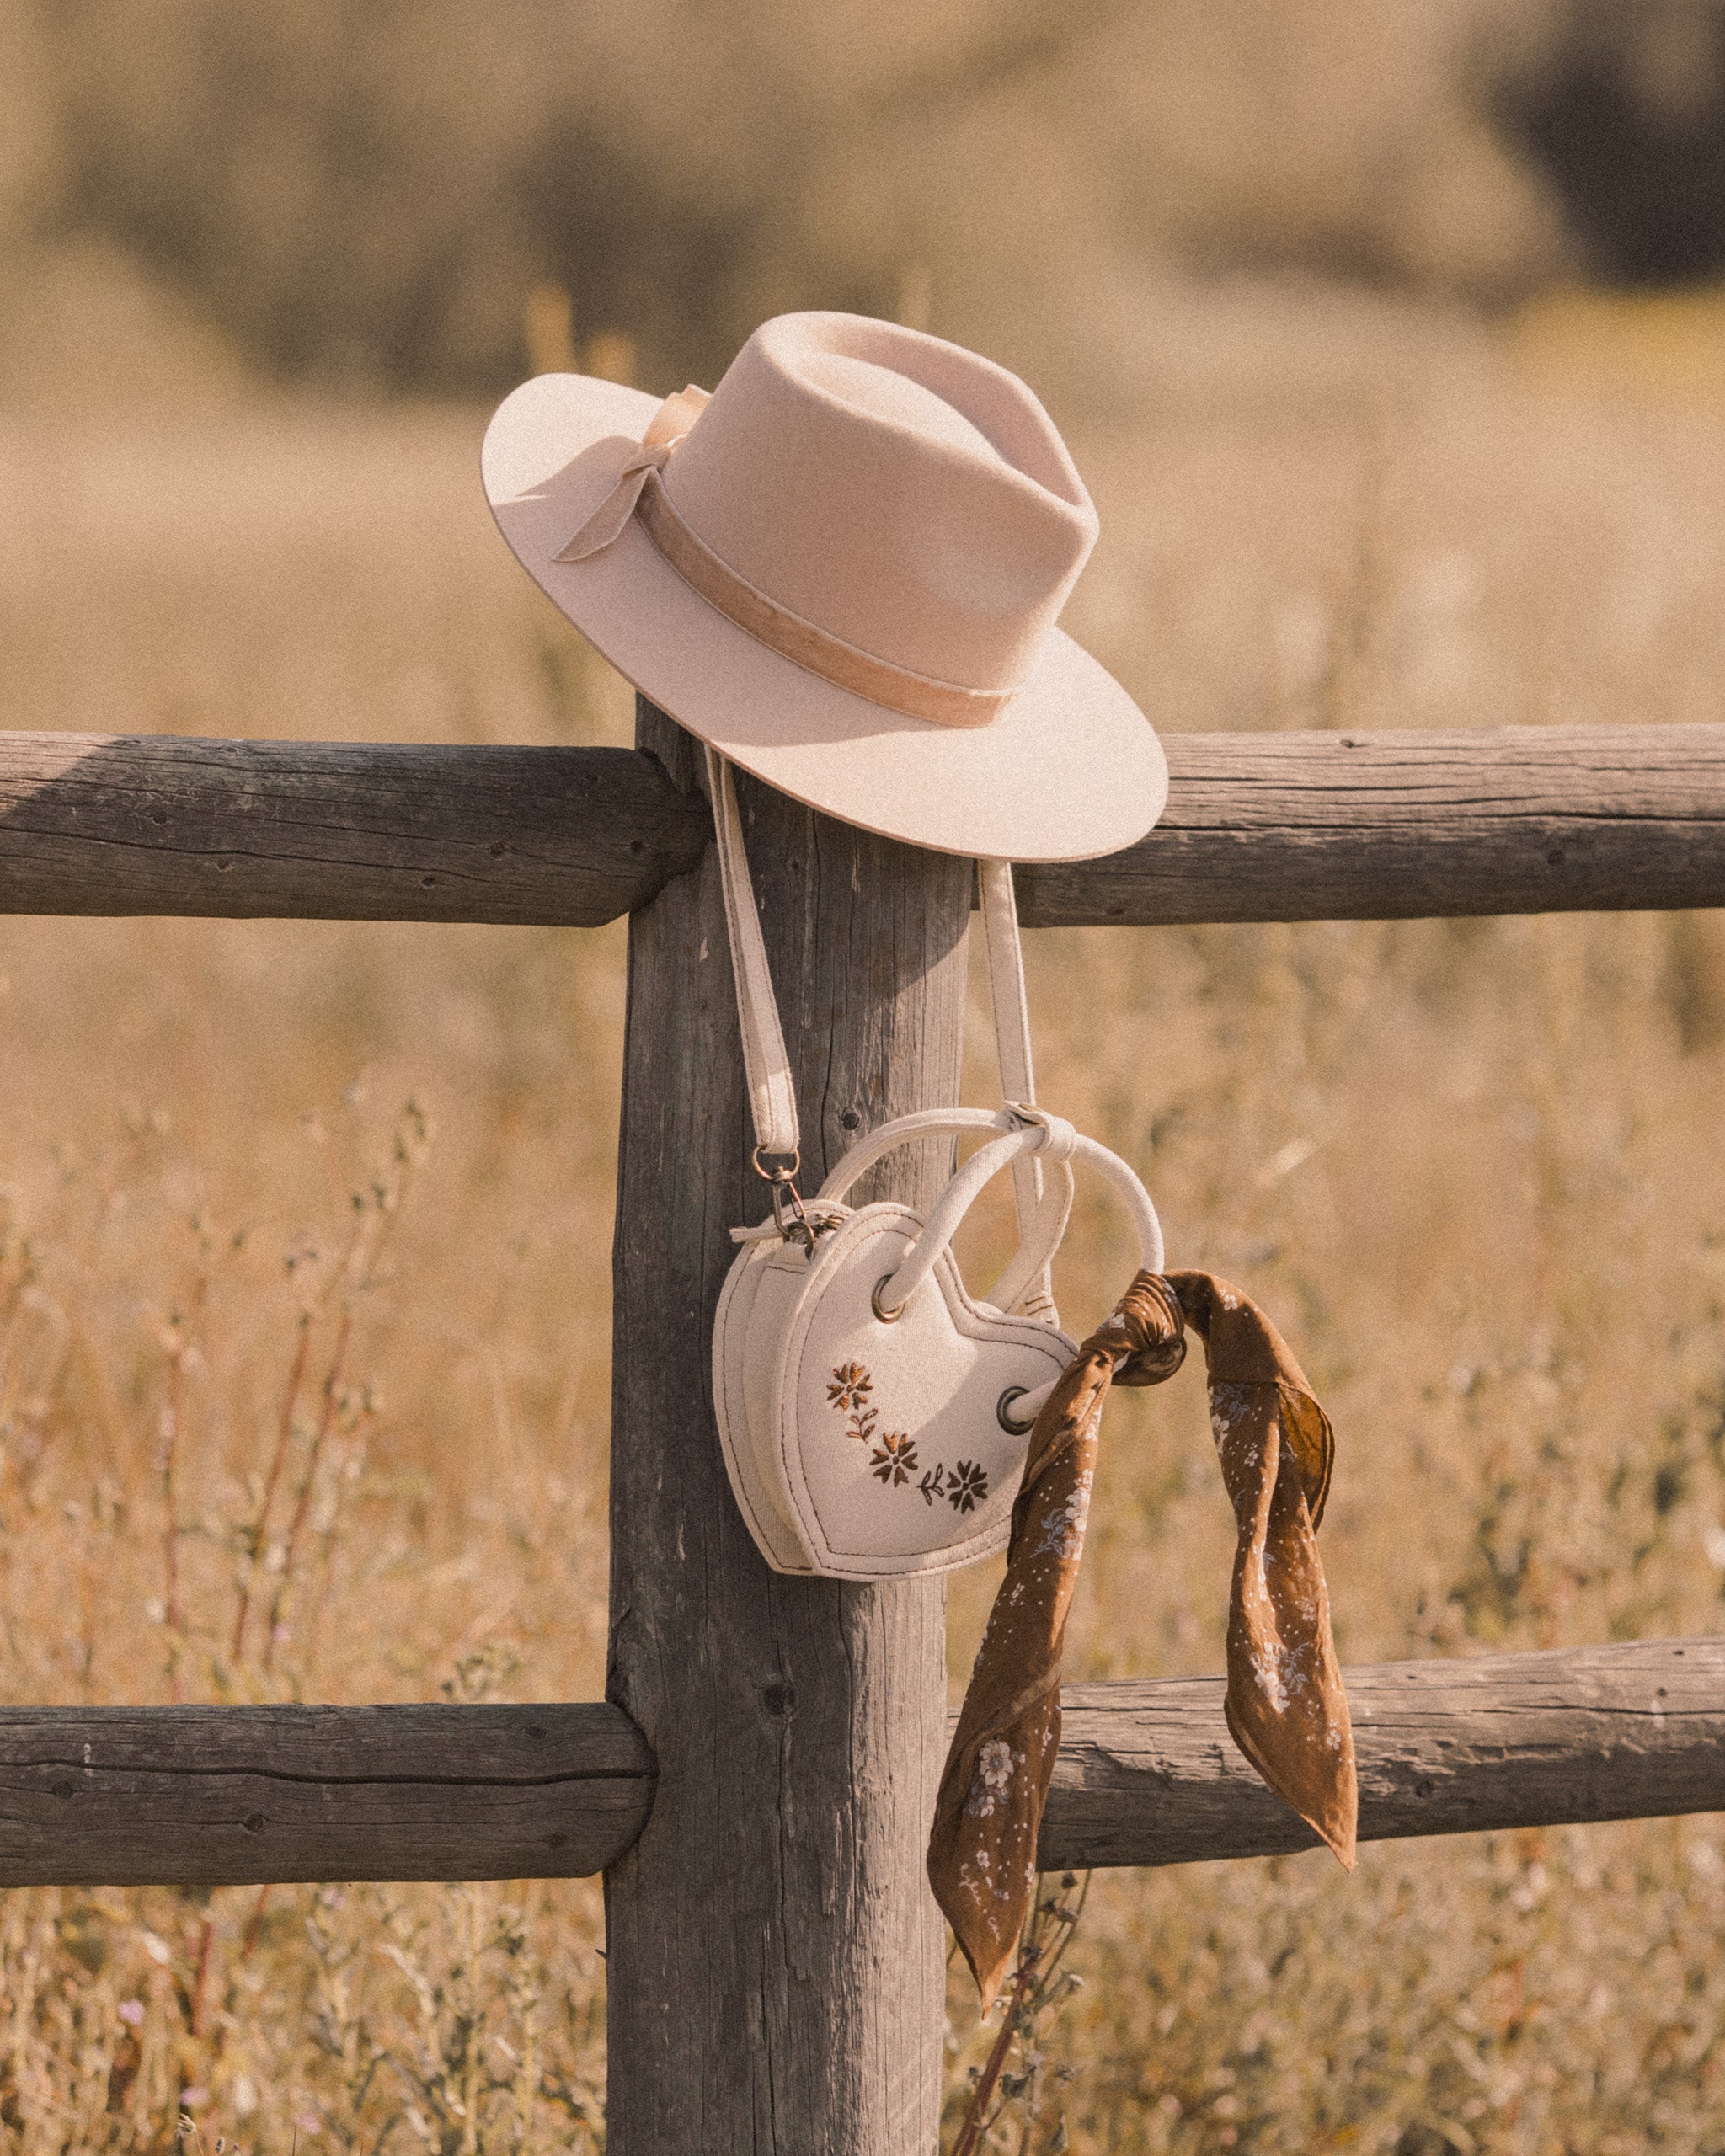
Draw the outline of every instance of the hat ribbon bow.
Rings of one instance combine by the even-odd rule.
[[[649,424],[638,448],[624,464],[612,488],[554,559],[561,563],[578,562],[606,549],[617,538],[634,513],[649,476],[661,472],[681,441],[686,437],[711,399],[710,392],[691,384],[665,400]]]

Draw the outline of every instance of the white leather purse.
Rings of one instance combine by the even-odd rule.
[[[750,889],[730,768],[709,750],[708,766],[756,1144],[755,1165],[770,1185],[772,1218],[732,1234],[742,1246],[720,1293],[712,1350],[715,1414],[731,1487],[756,1545],[777,1572],[866,1580],[946,1571],[1004,1547],[1035,1414],[1076,1348],[1057,1324],[1049,1271],[1073,1205],[1073,1163],[1096,1167],[1124,1200],[1135,1227],[1142,1267],[1163,1269],[1162,1230],[1143,1184],[1124,1161],[1033,1105],[1028,1020],[1009,863],[980,863],[991,987],[1003,1089],[1017,1096],[1000,1110],[931,1110],[895,1119],[853,1147],[812,1199],[801,1201],[793,1184],[798,1138],[793,1086]],[[894,1202],[850,1208],[844,1198],[859,1177],[900,1144],[977,1134],[987,1139],[958,1170],[927,1217]],[[985,1299],[969,1293],[950,1246],[962,1219],[986,1183],[1004,1169],[1012,1172],[1020,1247]]]

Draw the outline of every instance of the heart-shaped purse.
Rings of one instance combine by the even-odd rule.
[[[1072,1208],[1074,1162],[1097,1168],[1124,1200],[1135,1224],[1143,1269],[1161,1272],[1163,1242],[1154,1209],[1136,1173],[1115,1155],[1028,1102],[1031,1074],[1020,955],[1007,863],[982,864],[985,921],[1002,1081],[1026,1096],[1000,1110],[933,1110],[895,1119],[856,1145],[806,1204],[791,1181],[798,1145],[793,1093],[750,888],[729,767],[709,750],[709,768],[760,1169],[772,1192],[772,1219],[733,1232],[742,1246],[719,1296],[713,1347],[714,1406],[724,1456],[740,1509],[767,1561],[779,1572],[866,1580],[948,1570],[1004,1548],[1034,1416],[1076,1347],[1057,1325],[1049,1273]],[[975,1134],[987,1139],[958,1170],[927,1217],[886,1201],[853,1209],[842,1201],[857,1178],[900,1144]],[[985,1299],[968,1292],[950,1244],[975,1197],[1003,1169],[1012,1172],[1020,1226],[1020,1247]]]

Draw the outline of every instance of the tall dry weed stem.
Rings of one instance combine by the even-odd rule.
[[[1021,1938],[1017,1962],[997,2003],[999,2023],[982,2064],[972,2067],[953,2092],[959,2114],[950,2146],[951,2156],[980,2156],[989,2149],[1015,2150],[1017,2156],[1030,2156],[1049,2081],[1057,2087],[1075,2079],[1079,2069],[1069,2063],[1049,2069],[1048,2048],[1057,2017],[1084,1982],[1076,1972],[1063,1967],[1082,1919],[1091,1877],[1067,1872],[1051,1892],[1040,1876]],[[1056,2115],[1042,2144],[1062,2151],[1071,2146],[1063,2118]],[[948,2022],[948,2048],[962,2048]],[[996,2015],[981,2016],[978,2026],[986,2030]]]
[[[0,1698],[13,1701],[599,1696],[603,1681],[608,1271],[622,1003],[621,934],[317,924],[0,921]],[[1179,1261],[1239,1278],[1288,1331],[1337,1425],[1340,1460],[1324,1540],[1347,1660],[1718,1630],[1725,1561],[1724,937],[1714,918],[1624,917],[1039,934],[1028,950],[1042,1097],[1146,1168]],[[1071,620],[1167,727],[1466,725],[1717,718],[1725,610],[1725,428],[1520,383],[1487,353],[1361,401],[1300,371],[1297,339],[1267,369],[1076,440],[1106,533]],[[1368,1849],[1351,1883],[1322,1857],[1096,1877],[1073,1952],[1087,1983],[1039,2026],[1034,2075],[992,2127],[996,2148],[1130,2156],[1379,2151],[1388,2156],[1689,2156],[1725,2144],[1725,1834],[1706,1820]],[[0,427],[10,510],[0,558],[6,723],[330,738],[623,739],[628,704],[503,557],[471,478],[478,413],[329,414],[279,407],[185,428]],[[20,2156],[171,2150],[183,2116],[208,2150],[542,2153],[602,2145],[602,1967],[595,1886],[15,1892],[0,1898],[0,2138]],[[1217,1669],[1231,1541],[1194,1379],[1112,1405],[1066,1660],[1075,1679]],[[1131,1268],[1126,1225],[1085,1191],[1060,1287],[1071,1321],[1097,1313]],[[965,1574],[952,1589],[953,1668],[964,1670],[995,1582]],[[956,2105],[994,2040],[954,1993]]]

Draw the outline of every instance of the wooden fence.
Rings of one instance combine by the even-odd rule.
[[[943,1930],[922,1880],[922,1850],[945,1742],[943,1588],[937,1581],[863,1586],[776,1577],[759,1560],[729,1498],[710,1420],[707,1342],[733,1223],[757,1211],[710,820],[687,737],[644,704],[635,751],[304,744],[35,734],[0,737],[0,910],[30,913],[376,919],[590,925],[630,915],[629,996],[616,1241],[610,1662],[605,1705],[0,1710],[0,1883],[493,1878],[606,1871],[612,2156],[898,2155],[933,2148],[939,2097]],[[1026,926],[1396,917],[1725,905],[1725,726],[1454,734],[1193,735],[1172,738],[1169,811],[1148,839],[1107,861],[1020,873]],[[1350,1670],[1366,1838],[1725,1809],[1725,1641],[1691,1640]],[[851,830],[748,782],[740,788],[770,955],[798,1072],[809,1178],[888,1117],[957,1099],[970,867]],[[1068,1688],[1065,1737],[1041,1852],[1046,1865],[1153,1865],[1299,1849],[1311,1838],[1250,1774],[1223,1731],[1220,1679]],[[914,1203],[937,1181],[941,1162],[909,1155],[882,1187]]]

